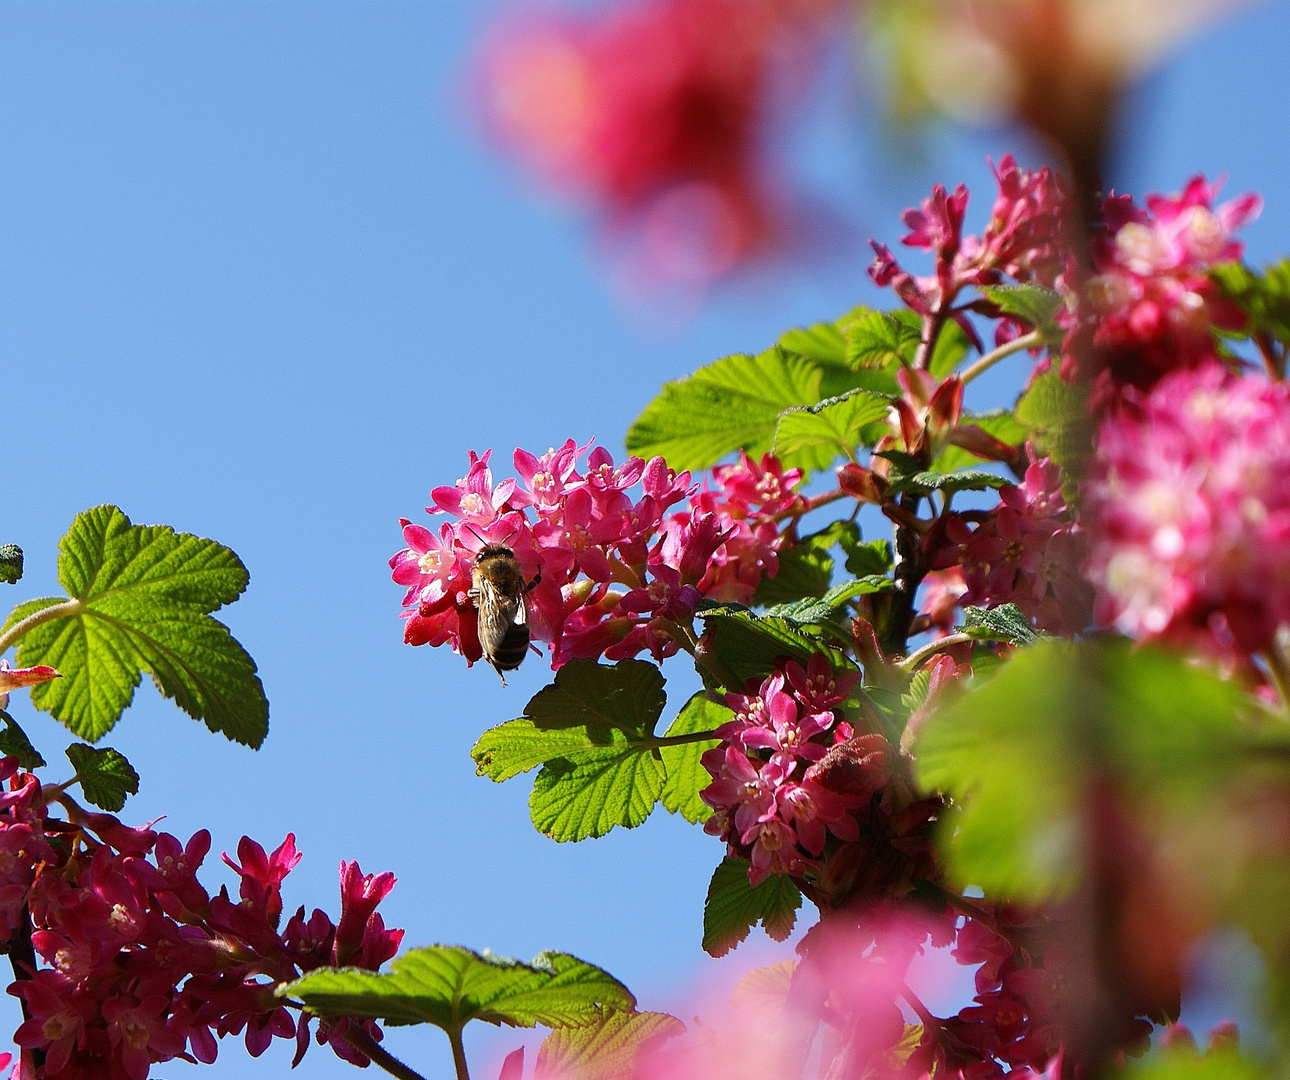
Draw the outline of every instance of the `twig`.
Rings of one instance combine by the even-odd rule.
[[[1039,331],[1035,330],[1003,344],[986,354],[962,372],[962,381],[967,384],[1006,357],[1016,352],[1043,344],[1043,338]]]
[[[938,651],[975,640],[968,634],[964,633],[954,633],[923,645],[894,666],[911,675],[926,658]]]
[[[1290,665],[1280,645],[1274,642],[1262,654],[1267,662],[1273,679],[1286,706],[1290,708]]]

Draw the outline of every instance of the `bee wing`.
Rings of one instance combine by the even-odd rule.
[[[526,623],[527,618],[526,606],[521,597],[512,597],[498,590],[493,583],[481,575],[476,586],[477,591],[478,629],[481,645],[486,656],[491,656],[500,648],[511,625]]]

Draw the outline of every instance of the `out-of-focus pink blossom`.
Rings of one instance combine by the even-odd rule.
[[[606,215],[611,231],[631,237],[644,272],[669,283],[705,284],[778,241],[779,202],[762,147],[780,71],[806,56],[803,48],[834,4],[828,0],[636,0],[586,14],[538,10],[503,21],[488,40],[479,65],[486,119],[499,139],[548,181],[591,200]]]
[[[1207,272],[1213,264],[1239,258],[1244,247],[1233,234],[1260,214],[1262,198],[1250,193],[1215,206],[1214,201],[1221,182],[1212,185],[1197,175],[1177,195],[1148,194],[1145,209],[1137,208],[1129,197],[1111,195],[1103,205],[1101,225],[1089,244],[1095,275],[1083,284],[1080,336],[1069,341],[1062,371],[1068,377],[1097,379],[1095,401],[1102,403],[1113,401],[1119,387],[1132,386],[1146,390],[1170,370],[1199,367],[1216,360],[1214,328],[1236,329],[1244,325],[1244,313],[1223,298]],[[1081,370],[1083,359],[1092,362],[1092,370]]]
[[[1130,393],[1128,406],[1105,420],[1099,431],[1087,499],[1094,543],[1087,566],[1098,591],[1096,612],[1099,620],[1138,636],[1196,642],[1221,651],[1255,652],[1269,645],[1278,626],[1290,622],[1290,388],[1259,377],[1234,376],[1215,364],[1193,371],[1180,371],[1163,378],[1148,394]]]

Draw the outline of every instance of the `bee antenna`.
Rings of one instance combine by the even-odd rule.
[[[519,530],[518,526],[505,536],[502,542],[504,544],[510,540]]]
[[[465,528],[475,536],[477,540],[479,540],[481,544],[487,545],[488,541],[479,534],[473,527],[468,524],[465,524]]]

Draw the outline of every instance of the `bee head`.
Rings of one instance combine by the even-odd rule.
[[[477,564],[481,564],[487,560],[497,558],[514,559],[514,551],[503,544],[486,544],[478,551],[476,559]]]

